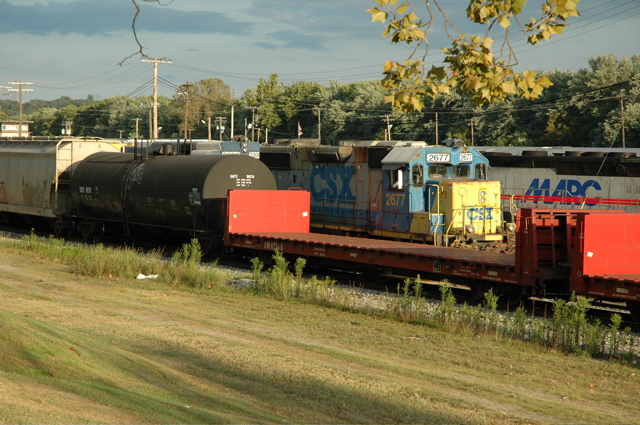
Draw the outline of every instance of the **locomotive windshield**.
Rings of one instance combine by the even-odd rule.
[[[469,164],[452,165],[450,164],[439,164],[435,165],[430,165],[428,168],[429,177],[433,179],[452,178],[467,178],[471,177],[471,168]]]

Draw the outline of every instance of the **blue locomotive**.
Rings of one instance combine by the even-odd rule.
[[[262,145],[260,158],[273,172],[279,189],[299,188],[311,192],[311,227],[319,232],[406,240],[450,246],[460,246],[496,250],[507,250],[507,236],[515,231],[513,223],[504,223],[500,200],[500,182],[487,180],[488,160],[474,148],[464,146],[460,140],[447,139],[443,145],[428,145],[423,142],[344,142],[339,146],[322,146],[316,142],[296,141],[282,145]]]

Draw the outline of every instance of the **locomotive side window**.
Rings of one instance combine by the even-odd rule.
[[[402,189],[403,187],[403,170],[401,169],[398,169],[394,170],[390,170],[389,173],[390,173],[389,178],[391,189]]]
[[[447,178],[448,176],[448,168],[446,165],[442,164],[439,164],[435,165],[430,165],[428,169],[428,174],[430,178]]]
[[[423,185],[424,181],[424,173],[423,166],[420,164],[415,164],[412,168],[412,181],[414,186],[419,186]]]
[[[487,176],[486,169],[486,164],[480,163],[479,163],[475,165],[475,178],[478,179],[482,180],[486,180],[486,174]]]

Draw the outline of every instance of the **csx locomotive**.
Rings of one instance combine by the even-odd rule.
[[[508,250],[509,235],[514,235],[515,224],[504,222],[500,201],[500,182],[487,180],[488,160],[474,148],[464,146],[460,140],[447,139],[443,145],[428,145],[423,142],[344,142],[339,146],[323,146],[315,142],[297,141],[284,145],[262,145],[260,158],[273,172],[279,189],[299,188],[311,192],[311,225],[314,230],[320,232],[374,237],[495,250]]]

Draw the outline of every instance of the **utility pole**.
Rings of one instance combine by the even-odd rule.
[[[471,142],[471,146],[475,146],[474,135],[474,121],[473,116],[470,120],[470,126]]]
[[[230,140],[233,140],[234,136],[234,107],[232,104],[231,109],[231,114],[230,133]]]
[[[64,135],[69,136],[73,135],[72,134],[72,130],[71,132],[73,121],[65,121],[64,123],[65,129],[64,131]]]
[[[435,144],[438,145],[439,145],[439,138],[438,119],[438,114],[436,111],[435,116]]]
[[[135,138],[136,142],[139,137],[139,132],[138,134],[139,126],[139,121],[142,119],[140,118],[136,118],[134,119],[136,123],[135,128]]]
[[[255,107],[251,107],[252,115],[252,120],[251,124],[252,124],[251,128],[252,132],[251,139],[252,143],[254,141],[255,129],[255,112],[257,108]]]
[[[385,141],[390,141],[391,139],[391,130],[392,126],[391,122],[394,120],[388,115],[386,115],[385,118],[386,125],[385,136]]]
[[[19,121],[18,136],[22,138],[22,132],[23,110],[23,92],[33,92],[33,89],[23,89],[23,85],[30,85],[34,83],[30,82],[24,82],[20,81],[18,82],[9,82],[8,84],[14,85],[18,85],[18,88],[8,88],[8,91],[19,91]]]
[[[188,120],[189,98],[189,88],[193,86],[195,84],[191,83],[186,83],[182,85],[185,89],[185,90],[183,94],[185,95],[185,107],[184,128],[184,134],[185,144],[188,139]]]
[[[625,148],[626,143],[625,138],[625,119],[624,108],[623,99],[621,96],[620,101],[621,121],[621,128],[622,144],[622,148]]]
[[[142,59],[142,62],[153,62],[154,66],[153,89],[153,122],[152,129],[153,127],[152,139],[158,139],[158,63],[164,63],[171,64],[173,61],[166,59],[160,59],[155,58],[151,59]]]
[[[212,141],[212,134],[211,121],[211,117],[207,117],[207,121],[208,135],[208,141]]]
[[[317,111],[318,117],[318,138],[321,142],[321,111],[327,109],[316,107],[312,108]]]
[[[218,120],[217,130],[219,131],[219,141],[222,141],[222,135],[225,129],[225,126],[223,125],[226,121],[226,117],[223,117],[219,116],[215,118]]]

